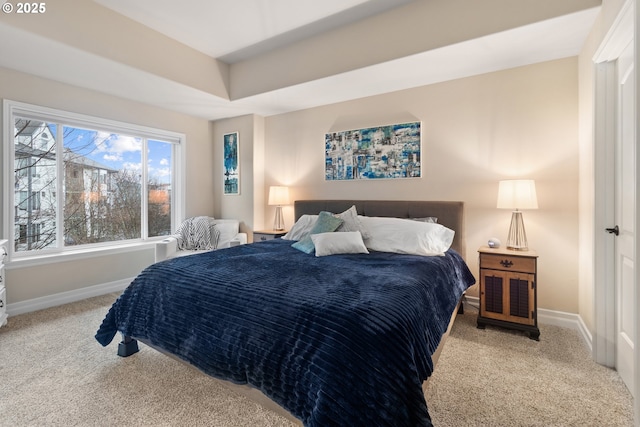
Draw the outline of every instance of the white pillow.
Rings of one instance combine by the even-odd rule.
[[[385,252],[431,256],[442,256],[451,246],[455,233],[454,231],[436,223],[427,223],[397,218],[375,217],[360,217],[361,221],[369,231],[370,238],[365,241],[366,247],[370,250]]]
[[[229,247],[232,239],[234,239],[239,232],[239,221],[232,219],[211,219],[210,222],[212,226],[215,226],[215,229],[220,233],[217,244],[214,249],[220,248],[224,248]]]
[[[333,232],[313,234],[311,237],[315,247],[315,253],[316,257],[336,254],[369,253],[363,241],[361,233],[358,230],[353,232]]]
[[[281,239],[288,240],[294,240],[298,241],[307,236],[315,224],[318,218],[318,215],[307,215],[305,214],[300,217],[293,226],[290,231],[285,234]]]

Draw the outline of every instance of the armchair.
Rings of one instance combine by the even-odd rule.
[[[173,257],[190,255],[239,245],[247,243],[247,233],[239,233],[239,221],[231,219],[216,219],[208,217],[207,219],[212,231],[211,236],[217,235],[217,239],[211,241],[209,245],[210,249],[192,249],[189,244],[185,245],[183,237],[180,230],[184,230],[188,221],[194,221],[195,217],[185,220],[176,234],[169,236],[155,244],[155,262],[159,262]],[[197,219],[203,221],[202,217],[198,217]],[[181,244],[181,238],[183,243]]]

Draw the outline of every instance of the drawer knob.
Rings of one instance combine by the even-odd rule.
[[[514,263],[510,260],[506,259],[502,260],[501,259],[500,263],[503,267],[508,268],[510,268],[513,264]]]

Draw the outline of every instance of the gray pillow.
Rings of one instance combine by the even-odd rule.
[[[438,223],[438,218],[436,217],[424,217],[420,218],[409,218],[409,219],[420,222],[433,223]]]
[[[292,247],[308,254],[312,253],[316,249],[310,235],[334,231],[343,223],[342,219],[335,216],[331,212],[321,211],[317,220],[310,233],[306,236],[292,245]]]
[[[357,231],[361,233],[363,239],[367,239],[370,235],[367,229],[362,223],[358,217],[357,211],[355,205],[347,210],[339,214],[335,214],[335,216],[343,220],[342,225],[338,227],[336,231],[341,232],[352,232]]]

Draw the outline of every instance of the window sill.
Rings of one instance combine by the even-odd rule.
[[[26,256],[14,257],[5,264],[7,270],[50,264],[72,261],[131,252],[153,249],[155,245],[160,239],[133,243],[115,246],[93,248],[71,251],[59,252],[47,254],[40,254],[36,256]]]

